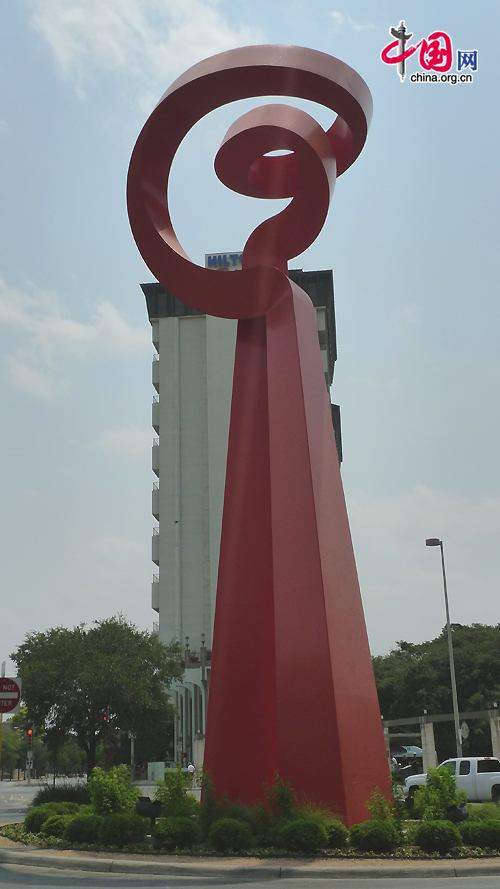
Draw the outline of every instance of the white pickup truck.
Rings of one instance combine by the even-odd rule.
[[[457,790],[465,790],[469,802],[489,800],[500,802],[500,760],[490,757],[465,757],[461,758],[451,759],[439,764],[448,768],[456,777]],[[413,796],[417,788],[426,783],[427,778],[426,774],[409,775],[403,787],[407,807],[411,807],[413,803]]]

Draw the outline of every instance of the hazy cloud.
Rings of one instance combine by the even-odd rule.
[[[142,552],[143,547],[139,543],[112,535],[96,538],[91,544],[91,548],[98,553],[108,559],[119,561],[127,557],[134,556],[138,553]]]
[[[330,11],[330,16],[333,22],[333,31],[338,32],[347,26],[356,32],[359,32],[376,29],[374,23],[360,23],[356,22],[350,17],[339,11]]]
[[[347,377],[348,384],[356,390],[363,391],[372,391],[394,393],[400,392],[403,387],[400,379],[396,377],[386,378],[382,379],[362,374],[352,374]]]
[[[107,302],[97,303],[91,320],[87,323],[69,318],[63,311],[55,294],[38,291],[33,287],[23,290],[11,287],[0,277],[0,326],[17,332],[16,344],[4,359],[10,378],[16,387],[38,397],[50,399],[68,391],[70,384],[62,375],[57,363],[62,357],[69,355],[84,358],[93,352],[108,354],[134,354],[150,348],[150,335],[147,329],[131,327],[114,306]]]
[[[9,375],[16,388],[40,399],[51,400],[60,395],[67,394],[71,388],[68,380],[59,380],[55,374],[41,368],[26,351],[20,350],[19,355],[6,357],[5,362]]]
[[[242,45],[263,42],[261,30],[244,26],[232,27],[228,7],[216,0],[136,0],[32,0],[32,22],[43,35],[50,47],[57,63],[66,76],[73,78],[79,89],[97,71],[104,71],[140,81],[143,89],[153,90],[157,100],[173,77],[194,63],[213,54]]]
[[[391,319],[391,325],[392,329],[399,331],[410,327],[414,327],[420,323],[421,317],[420,308],[415,304],[407,304],[398,306]]]
[[[152,445],[152,434],[151,429],[143,429],[133,425],[121,428],[104,430],[96,443],[99,450],[121,456],[132,460],[142,459],[149,453]]]

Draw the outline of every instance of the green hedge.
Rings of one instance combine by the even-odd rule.
[[[100,844],[104,846],[117,846],[119,849],[126,845],[135,845],[145,843],[147,826],[146,819],[138,815],[125,812],[117,812],[104,816],[99,831],[98,839]]]
[[[46,803],[52,803],[71,802],[80,805],[85,805],[90,803],[90,797],[87,785],[83,783],[68,783],[56,785],[45,784],[38,790],[33,799],[32,806],[37,807]]]
[[[79,807],[76,803],[68,802],[48,802],[31,809],[27,813],[24,820],[25,829],[30,832],[36,834],[40,832],[44,823],[51,817],[55,815],[72,815],[78,812]]]
[[[153,835],[153,845],[156,850],[166,850],[171,851],[177,849],[187,849],[192,847],[197,841],[199,837],[199,828],[196,822],[192,818],[186,817],[172,817],[170,818],[163,818],[157,822]]]
[[[446,853],[462,845],[462,837],[457,826],[450,821],[440,820],[433,821],[423,821],[416,829],[413,836],[415,844],[419,846],[426,852],[433,852]]]
[[[101,826],[103,820],[102,816],[90,811],[85,811],[77,814],[69,820],[64,831],[63,838],[69,842],[81,844],[88,843],[97,843]]]
[[[67,814],[53,814],[46,820],[44,822],[40,830],[40,834],[46,838],[51,837],[62,838],[66,827],[71,816]]]
[[[221,852],[238,852],[249,848],[252,844],[252,833],[249,825],[239,820],[228,818],[223,818],[214,822],[210,829],[207,840],[207,846]]]
[[[339,821],[330,821],[325,824],[328,846],[331,849],[344,849],[346,846],[349,839],[349,832],[345,826]]]
[[[496,819],[489,819],[478,821],[467,821],[460,824],[460,832],[464,843],[470,846],[482,848],[488,848],[500,851],[500,820]]]
[[[389,821],[381,821],[373,819],[352,826],[350,830],[350,839],[351,845],[355,848],[365,852],[390,852],[397,848],[400,842],[398,832],[393,822]]]
[[[299,819],[284,821],[276,830],[274,834],[274,843],[277,847],[292,852],[305,853],[310,854],[328,846],[328,839],[325,827],[318,822],[299,818]]]

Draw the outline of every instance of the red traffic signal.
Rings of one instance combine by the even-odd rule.
[[[33,732],[31,728],[27,730],[27,744],[28,750],[32,750]]]

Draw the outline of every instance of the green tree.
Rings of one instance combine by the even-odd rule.
[[[88,627],[82,624],[71,630],[60,627],[27,635],[24,641],[11,656],[23,681],[23,699],[27,707],[29,721],[45,729],[44,741],[56,760],[67,741],[72,736],[86,753],[88,775],[95,766],[98,746],[115,747],[121,731],[129,730],[140,736],[142,726],[149,732],[156,726],[162,728],[173,719],[174,709],[169,699],[168,690],[172,682],[182,676],[180,661],[181,652],[178,643],[162,644],[156,634],[140,631],[121,615],[99,621]]]
[[[386,719],[420,716],[425,709],[430,714],[452,713],[452,703],[447,635],[445,627],[437,638],[420,644],[414,644],[402,641],[387,655],[373,658],[373,664],[381,712]],[[500,626],[470,625],[452,624],[452,636],[459,707],[461,711],[488,710],[494,701],[500,703]],[[488,719],[470,721],[470,736],[463,751],[473,755],[491,755],[491,742]],[[454,754],[455,747],[453,723],[435,723],[434,728],[439,761]],[[415,726],[408,728],[415,732]]]
[[[1,773],[3,778],[3,772],[7,772],[10,778],[12,770],[18,767],[22,751],[22,736],[19,730],[13,725],[11,720],[3,723],[2,732],[1,755]]]
[[[79,746],[75,737],[71,737],[65,743],[58,754],[57,765],[57,772],[68,777],[81,774],[85,771],[85,751]]]

